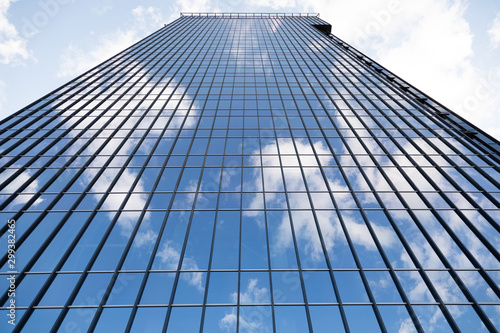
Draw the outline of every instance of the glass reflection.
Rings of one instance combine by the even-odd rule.
[[[327,39],[310,37],[317,32],[309,24],[320,20],[311,16],[305,23],[298,19],[196,19],[188,31],[203,31],[184,40],[182,33],[167,39],[164,30],[186,27],[186,17],[141,43],[145,50],[130,49],[109,68],[105,63],[64,88],[59,96],[46,97],[53,102],[36,112],[35,130],[22,128],[32,118],[23,118],[33,107],[2,124],[22,131],[3,144],[5,169],[0,176],[5,221],[19,210],[17,234],[19,241],[17,270],[33,265],[19,287],[19,305],[28,307],[41,291],[40,306],[63,306],[72,292],[78,293],[73,303],[86,308],[69,308],[60,331],[87,330],[107,289],[111,289],[107,304],[98,322],[96,330],[125,330],[131,307],[139,296],[140,306],[131,324],[133,331],[169,331],[251,332],[378,331],[381,319],[387,331],[414,332],[418,319],[426,331],[452,331],[452,327],[430,291],[435,290],[459,328],[464,332],[486,329],[466,295],[468,290],[497,326],[497,256],[500,240],[494,221],[498,220],[495,157],[480,153],[478,144],[442,129],[442,119],[427,116],[411,99],[356,60],[347,57],[343,50]],[[35,308],[24,330],[49,331],[61,309]],[[399,281],[417,316],[411,318],[395,283]],[[46,290],[42,290],[48,274],[56,268],[70,274],[58,274]],[[188,50],[203,50],[193,64],[187,53],[178,51],[181,44]],[[66,210],[81,199],[76,210],[65,220]],[[84,272],[82,286],[73,291],[81,275],[76,272]],[[371,306],[367,293],[371,292],[377,304]],[[2,139],[14,134],[13,129],[1,134]],[[110,285],[114,270],[120,270],[116,280]],[[164,53],[148,46],[164,45]],[[53,202],[68,184],[69,191]],[[118,316],[126,319],[115,325],[112,320]],[[396,279],[387,269],[398,268]],[[454,269],[463,283],[451,277]],[[4,233],[0,247],[8,243]],[[178,66],[186,60],[193,66]],[[475,271],[478,266],[490,271]]]

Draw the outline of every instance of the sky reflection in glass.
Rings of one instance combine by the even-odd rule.
[[[223,18],[183,17],[41,100],[46,106],[31,110],[34,126],[25,121],[24,112],[13,116],[19,127],[6,120],[0,130],[12,140],[1,140],[0,204],[4,221],[16,218],[19,322],[15,330],[112,330],[184,332],[324,332],[349,330],[353,332],[484,331],[499,328],[499,198],[500,160],[488,147],[454,130],[448,122],[364,61],[336,39],[324,35],[312,24],[326,24],[317,17]],[[1,315],[5,318],[8,297],[3,293]],[[4,227],[0,245],[6,248],[8,236]],[[0,331],[13,330],[2,321]],[[1,274],[8,272],[4,255]]]

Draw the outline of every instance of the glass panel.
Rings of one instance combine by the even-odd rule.
[[[305,285],[307,299],[308,303],[336,303],[336,296],[335,296],[332,282],[332,278],[329,272],[323,271],[314,272],[312,271],[303,271],[303,277]]]
[[[447,307],[452,315],[459,328],[464,332],[475,332],[486,331],[486,328],[481,320],[472,306],[460,305],[449,305]]]
[[[134,212],[125,212],[120,214],[109,236],[107,237],[106,242],[100,252],[92,268],[94,270],[114,270],[116,267],[125,249],[126,244],[136,223],[140,217],[140,213]]]
[[[268,262],[267,243],[265,219],[264,212],[253,211],[251,212],[248,211],[243,213],[242,221],[241,240],[241,269],[267,269],[269,264]]]
[[[213,272],[210,274],[209,289],[208,287],[207,304],[226,304],[237,303],[238,293],[238,274],[235,272]]]
[[[145,270],[149,261],[155,244],[157,240],[159,230],[165,218],[165,212],[147,212],[144,216],[137,232],[135,235],[134,240],[130,248],[125,261],[122,266],[121,270]]]
[[[106,273],[97,273],[93,274],[88,274],[75,299],[72,304],[75,305],[92,305],[96,306],[99,305],[105,293],[111,279],[112,274]]]
[[[318,211],[317,214],[318,221],[331,264],[333,268],[355,268],[356,266],[350,247],[349,247],[336,212],[332,211]]]
[[[65,253],[66,250],[90,215],[90,213],[82,213],[74,212],[69,218],[44,252],[39,258],[31,270],[34,271],[52,271],[61,258]]]
[[[63,271],[82,271],[84,270],[101,239],[108,228],[113,216],[112,214],[104,212],[98,212],[94,217],[90,224],[87,228],[74,249],[62,268]]]
[[[69,297],[71,292],[75,286],[80,276],[76,274],[58,274],[41,300],[38,305],[43,306],[60,306],[66,303]]]
[[[481,307],[488,317],[496,327],[499,327],[500,323],[500,319],[497,315],[498,311],[498,306],[488,305],[482,305]]]
[[[204,332],[222,332],[226,333],[237,332],[237,315],[236,308],[232,307],[207,307],[206,309],[203,327]],[[252,326],[253,323],[248,323],[240,316],[240,331],[245,331],[245,326],[248,325]]]
[[[239,246],[240,212],[219,212],[216,226],[214,244],[212,262],[212,269],[237,269],[239,262]]]
[[[240,332],[244,332],[251,333],[249,332],[268,333],[273,332],[273,327],[272,314],[271,307],[267,306],[240,306],[240,321],[239,326]]]
[[[366,271],[365,274],[373,294],[377,303],[389,303],[402,302],[402,300],[392,278],[388,272],[384,271]]]
[[[215,212],[207,211],[200,212],[194,212],[190,230],[185,253],[182,264],[182,269],[187,270],[207,269],[209,264],[209,257],[212,240],[212,236],[214,232],[214,226]]]
[[[50,330],[58,316],[61,310],[59,309],[36,309],[32,314],[26,324],[23,328],[23,331],[28,332],[50,331]]]
[[[292,219],[295,233],[297,240],[297,244],[302,268],[327,268],[322,245],[318,235],[314,216],[313,216],[312,211],[292,211]]]
[[[160,307],[158,308],[139,308],[136,313],[132,327],[130,332],[138,333],[159,332],[163,330],[164,320],[166,316],[167,308]]]
[[[275,269],[297,268],[297,259],[295,253],[289,217],[287,212],[273,211],[268,211],[267,216],[269,232],[269,241],[271,257],[271,266]]]
[[[177,269],[183,244],[189,217],[188,214],[180,212],[171,212],[168,216],[167,221],[155,259],[152,268],[156,270],[160,269],[165,270],[172,270]]]
[[[347,318],[347,322],[350,330],[350,332],[362,333],[363,332],[381,332],[380,326],[378,324],[374,313],[372,307],[368,306],[344,306],[344,310]],[[364,320],[360,320],[361,317]]]
[[[131,308],[105,308],[102,313],[96,326],[94,332],[99,332],[124,331],[125,329],[131,312]],[[120,318],[122,320],[116,320],[116,318]]]
[[[341,332],[345,331],[338,307],[336,306],[310,306],[309,308],[313,329],[314,332],[324,333],[335,332]]]
[[[184,332],[188,332],[192,333],[199,332],[200,328],[201,312],[201,307],[173,307],[168,323],[167,332],[170,333]]]
[[[402,306],[378,306],[381,315],[385,326],[388,331],[401,332],[418,332],[406,308]]]
[[[29,306],[47,279],[49,275],[47,274],[28,275],[19,283],[18,281],[15,290],[15,301],[16,307],[24,307]],[[4,304],[4,306],[8,306],[9,298]],[[10,281],[6,281],[5,285],[9,285]]]
[[[179,274],[179,278],[175,293],[174,304],[202,304],[205,292],[206,273],[200,272],[184,272]]]
[[[339,291],[342,302],[347,303],[365,303],[369,301],[365,288],[362,282],[359,272],[334,271],[334,274]]]
[[[411,302],[433,302],[434,298],[428,289],[421,276],[418,272],[412,271],[414,272],[398,272],[396,273],[401,284],[406,294]]]
[[[309,331],[306,315],[305,308],[302,306],[275,306],[274,308],[275,312],[276,332],[284,333],[287,332],[292,332],[296,333]]]
[[[78,331],[80,328],[82,331],[86,331],[91,323],[98,308],[72,308],[74,309],[69,309],[61,325],[61,332],[69,332]]]
[[[51,231],[54,230],[57,225],[60,221],[64,215],[63,213],[48,213],[43,219],[37,226],[22,245],[18,245],[16,251],[16,270],[21,271],[27,263],[32,256],[40,247],[46,240]],[[4,264],[3,271],[8,271],[7,267]]]
[[[140,302],[142,304],[169,304],[173,285],[175,277],[175,273],[161,273],[153,272],[148,275],[148,279]]]
[[[439,307],[431,305],[421,306],[415,306],[414,304],[413,308],[420,321],[421,324],[424,331],[433,331],[433,330],[441,332],[453,332],[452,328],[449,325],[441,311]]]
[[[106,303],[108,305],[133,305],[137,297],[137,294],[142,282],[144,274],[140,273],[120,273],[117,277],[113,287]]]
[[[304,299],[303,295],[302,290],[301,278],[298,272],[273,272],[272,275],[273,291],[274,303],[304,303]]]
[[[242,272],[240,276],[240,291],[239,300],[240,304],[269,304],[271,300],[269,278],[269,274],[261,272]]]

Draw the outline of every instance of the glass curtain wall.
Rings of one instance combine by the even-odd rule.
[[[148,37],[0,122],[0,279],[0,331],[5,332],[301,332],[496,332],[500,326],[500,185],[499,143],[328,32],[329,24],[312,14],[185,14]],[[15,302],[15,326],[8,323],[12,298]],[[15,242],[15,253],[7,249]]]

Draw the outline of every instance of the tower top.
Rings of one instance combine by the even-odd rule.
[[[181,17],[185,16],[198,17],[207,17],[230,18],[261,18],[284,17],[291,18],[294,17],[319,17],[319,13],[235,13],[231,12],[227,13],[215,12],[210,13],[194,12],[184,12],[180,13]]]

